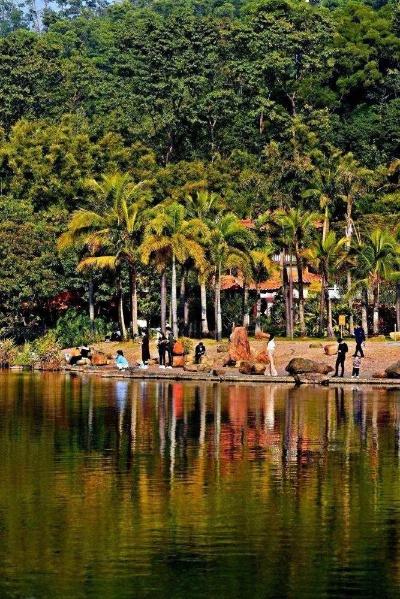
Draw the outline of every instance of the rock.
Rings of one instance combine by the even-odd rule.
[[[337,344],[326,344],[324,347],[324,353],[327,355],[333,355],[337,354]]]
[[[231,359],[236,361],[247,360],[251,360],[251,355],[250,344],[249,344],[247,331],[245,327],[236,327],[233,332],[231,336],[231,341],[229,345],[229,354]]]
[[[296,375],[296,384],[312,384],[329,385],[329,377],[326,376],[320,373],[304,373],[306,374]]]
[[[252,369],[254,365],[253,363],[249,361],[244,360],[240,362],[239,368],[239,372],[242,374],[249,375],[252,373]]]
[[[301,358],[293,358],[286,367],[286,371],[292,376],[304,374],[313,373],[321,374],[325,375],[334,370],[330,365],[323,363],[319,363],[312,360]]]
[[[271,334],[267,333],[259,331],[259,332],[256,333],[255,336],[256,339],[269,339],[270,335]]]
[[[213,366],[212,362],[208,361],[203,361],[202,363],[197,366],[197,371],[200,372],[209,372],[212,370]]]
[[[184,367],[184,371],[193,372],[198,372],[198,366],[194,364],[185,364]]]
[[[107,365],[108,362],[106,354],[97,350],[93,351],[92,352],[92,356],[91,361],[93,365],[100,366]]]
[[[390,332],[389,335],[392,340],[396,341],[400,341],[400,332]]]
[[[266,366],[265,363],[255,362],[252,368],[252,374],[257,375],[264,375],[265,373]]]
[[[214,368],[212,372],[214,376],[223,377],[225,376],[226,370],[222,368]]]
[[[174,343],[173,350],[173,355],[176,356],[182,356],[184,353],[184,348],[183,343],[179,340],[178,340]]]
[[[186,364],[193,364],[194,362],[194,356],[191,354],[187,354],[185,358],[186,358]],[[200,361],[202,361],[203,357],[201,357]]]
[[[389,378],[400,378],[400,361],[398,361],[393,364],[387,368],[385,370],[386,376]]]
[[[228,354],[228,357],[227,357],[223,360],[221,365],[224,367],[232,367],[236,366],[236,360],[233,360]]]
[[[185,356],[183,355],[174,355],[173,360],[173,366],[174,368],[179,367],[183,367],[185,364]]]
[[[227,353],[229,350],[229,345],[228,343],[224,343],[217,346],[217,352],[220,353]]]
[[[260,352],[256,354],[255,359],[258,362],[260,362],[266,365],[270,363],[269,357],[267,356],[266,352],[260,351]]]
[[[317,343],[317,342],[315,343],[311,343],[309,344],[309,348],[322,348],[323,346],[323,344],[321,343]],[[336,349],[336,346],[335,347]]]
[[[378,371],[372,374],[372,378],[377,379],[383,379],[387,378],[387,375],[385,371]]]

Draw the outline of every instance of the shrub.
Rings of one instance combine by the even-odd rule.
[[[181,342],[184,348],[184,354],[186,355],[192,352],[193,350],[194,345],[192,339],[191,339],[187,337],[179,337],[178,341]]]
[[[33,350],[32,343],[26,342],[21,349],[17,351],[15,356],[13,357],[12,364],[16,364],[24,366],[32,366],[35,362],[36,358],[36,354]]]
[[[47,370],[55,370],[59,369],[63,361],[63,357],[61,353],[61,348],[56,339],[56,335],[54,331],[51,331],[43,337],[36,340],[32,343],[32,351],[34,355],[34,363],[41,368]]]
[[[57,342],[64,348],[80,346],[84,344],[88,344],[104,340],[107,335],[111,330],[103,320],[99,319],[95,319],[95,332],[91,335],[90,328],[90,319],[86,314],[80,313],[75,310],[68,310],[64,315],[58,319],[55,331]]]
[[[7,366],[13,362],[18,350],[13,340],[11,339],[6,339],[1,341],[0,342],[0,366],[2,367]]]

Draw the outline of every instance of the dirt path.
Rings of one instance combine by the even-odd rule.
[[[305,340],[295,340],[277,339],[276,346],[276,364],[279,376],[286,376],[285,367],[293,357],[302,357],[329,364],[334,367],[336,359],[336,355],[330,356],[325,355],[322,345],[327,341],[321,341],[321,347],[310,347],[310,345],[317,345],[320,341],[311,339]],[[360,378],[371,378],[373,373],[383,370],[400,359],[400,342],[388,341],[367,341],[364,351],[365,357],[362,361],[360,371]],[[94,344],[94,347],[106,353],[112,361],[117,349],[122,349],[130,364],[134,365],[140,362],[140,344],[130,341],[125,343],[109,342]],[[205,339],[204,343],[207,349],[206,355],[210,359],[214,359],[223,355],[217,352],[219,343]],[[350,376],[352,367],[352,356],[355,346],[355,341],[347,340],[349,348],[345,366],[345,376]],[[251,348],[256,353],[266,348],[266,341],[249,338]],[[152,340],[150,344],[150,352],[152,357],[157,357],[156,341]],[[197,342],[193,339],[193,348]]]

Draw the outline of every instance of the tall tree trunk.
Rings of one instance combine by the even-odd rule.
[[[289,311],[290,333],[290,337],[293,337],[294,331],[294,321],[293,298],[293,281],[292,258],[292,251],[289,247],[289,273],[288,277],[289,281]]]
[[[379,333],[379,284],[375,284],[373,290],[373,331],[374,335],[380,334]]]
[[[127,332],[125,322],[123,306],[123,294],[121,277],[119,272],[117,281],[118,299],[118,317],[119,327],[121,335],[123,341],[127,341]]]
[[[326,295],[327,315],[327,333],[328,337],[333,337],[333,330],[332,311],[332,302],[329,296],[329,292],[330,291],[326,290]]]
[[[366,338],[368,335],[368,290],[366,286],[363,286],[361,293],[361,322]]]
[[[321,288],[320,300],[319,313],[319,334],[322,338],[324,335],[324,328],[325,330],[324,324],[325,302],[326,298],[327,284],[325,280],[324,275],[322,275]]]
[[[172,326],[172,331],[175,338],[179,337],[178,336],[178,332],[177,311],[177,304],[176,281],[176,258],[174,254],[172,256],[172,266],[171,289],[171,304]]]
[[[222,338],[222,326],[221,303],[221,269],[219,265],[217,268],[215,284],[215,339],[220,342]]]
[[[187,335],[186,328],[187,328],[187,324],[185,320],[186,300],[187,300],[186,287],[186,271],[183,266],[181,273],[181,277],[179,295],[178,320],[178,328],[180,334]]]
[[[207,307],[206,290],[206,286],[205,282],[200,282],[201,305],[201,333],[204,337],[209,334],[209,329],[207,315]]]
[[[257,292],[256,309],[256,316],[255,335],[256,335],[261,332],[261,293],[259,284],[257,282],[256,294]]]
[[[136,269],[135,265],[130,265],[129,269],[130,273],[131,302],[131,316],[132,338],[134,339],[138,334],[138,307],[137,284],[137,276]]]
[[[348,301],[349,315],[349,329],[350,335],[354,335],[354,326],[353,305],[353,297],[349,297]],[[347,273],[347,287],[348,291],[350,290],[352,285],[352,280],[351,273],[349,270]]]
[[[249,310],[249,289],[246,280],[244,280],[243,287],[243,303],[242,307],[243,325],[244,327],[248,328],[250,323]]]
[[[304,294],[303,271],[303,263],[298,245],[296,243],[295,250],[295,255],[297,268],[298,280],[299,306],[299,316],[300,336],[306,336],[305,317],[305,307]]]
[[[165,334],[166,326],[166,320],[167,300],[166,277],[166,275],[165,268],[162,272],[161,277],[160,288],[161,286],[160,292],[161,290],[161,329]]]
[[[95,319],[94,296],[94,284],[92,278],[90,278],[88,284],[88,293],[89,307],[90,329],[90,334],[94,336],[95,328]]]
[[[396,301],[396,326],[398,333],[400,330],[400,284],[397,284],[396,287],[396,296],[397,294]]]
[[[285,264],[285,253],[283,250],[281,253],[282,281],[283,279],[283,291],[285,310],[286,335],[286,337],[291,337],[290,320],[290,307],[289,290],[287,270]]]

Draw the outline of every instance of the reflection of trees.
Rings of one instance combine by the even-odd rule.
[[[141,556],[129,564],[136,576],[156,569],[161,578],[169,572],[170,561],[156,558],[165,550],[170,557],[188,555],[194,560],[208,559],[209,543],[224,531],[230,531],[237,544],[243,542],[262,576],[278,576],[284,562],[289,584],[301,583],[304,597],[309,590],[304,577],[304,559],[311,579],[324,567],[321,547],[329,548],[335,562],[349,567],[356,550],[366,558],[378,547],[393,547],[392,565],[394,577],[399,575],[398,554],[400,527],[395,518],[391,524],[391,541],[385,526],[371,526],[400,500],[399,454],[400,424],[400,392],[346,387],[333,389],[280,387],[274,384],[250,387],[215,384],[150,383],[90,378],[86,380],[55,375],[19,377],[5,374],[2,380],[2,399],[0,403],[0,511],[2,518],[1,544],[16,572],[29,568],[52,571],[53,583],[62,592],[63,578],[69,574],[79,584],[93,564],[127,563],[127,554]],[[227,554],[223,563],[229,568],[235,558]],[[52,560],[58,555],[57,570]]]

